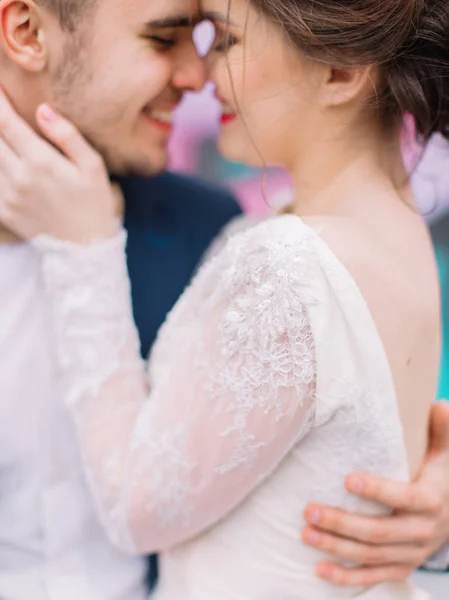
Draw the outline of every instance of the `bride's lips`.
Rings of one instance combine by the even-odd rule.
[[[234,121],[237,117],[237,113],[231,108],[227,102],[216,93],[215,96],[220,103],[222,107],[222,114],[220,118],[221,125],[224,125]]]
[[[224,112],[221,116],[220,121],[223,125],[226,124],[227,124],[233,121],[237,118],[237,115],[235,114],[226,114]]]

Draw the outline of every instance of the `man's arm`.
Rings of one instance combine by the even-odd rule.
[[[356,515],[338,509],[317,505],[306,506],[305,517],[308,524],[302,535],[304,542],[345,561],[354,562],[362,566],[354,568],[346,568],[331,562],[321,563],[317,568],[319,576],[339,585],[371,585],[385,581],[406,579],[414,570],[423,565],[441,570],[449,569],[449,402],[441,402],[433,407],[431,417],[430,447],[418,478],[412,483],[398,483],[366,475],[351,475],[346,482],[347,489],[355,495],[387,505],[394,511],[392,516],[373,518]]]

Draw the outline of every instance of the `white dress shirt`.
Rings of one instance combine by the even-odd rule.
[[[53,358],[52,328],[47,316],[47,308],[35,251],[26,244],[0,245],[0,527],[0,599],[8,600],[144,600],[147,596],[145,585],[145,564],[143,559],[126,555],[112,546],[98,520],[83,474],[71,424],[58,392],[58,376]]]

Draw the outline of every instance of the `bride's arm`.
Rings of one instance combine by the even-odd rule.
[[[231,253],[221,255],[205,266],[196,283],[173,312],[153,358],[149,381],[139,354],[138,337],[132,316],[130,291],[125,256],[125,237],[114,221],[115,202],[102,161],[71,124],[58,116],[38,112],[38,122],[46,135],[61,150],[61,154],[32,131],[14,112],[0,92],[0,177],[2,181],[0,221],[23,238],[36,238],[35,243],[42,255],[42,270],[49,301],[53,307],[59,374],[65,389],[65,401],[75,420],[87,473],[100,513],[111,538],[127,549],[141,552],[167,548],[201,532],[232,510],[271,472],[307,430],[314,407],[315,366],[313,341],[307,315],[308,260],[292,254],[292,248],[277,248],[271,239],[264,245],[244,249],[234,246]]]
[[[165,327],[152,362],[151,389],[139,353],[138,338],[131,311],[131,297],[124,250],[125,236],[122,231],[116,238],[86,248],[44,237],[34,240],[41,253],[45,286],[53,309],[57,338],[57,354],[67,405],[75,419],[86,470],[101,516],[112,540],[128,550],[142,552],[165,549],[200,533],[234,509],[276,466],[308,429],[314,406],[315,372],[313,339],[295,272],[299,264],[283,254],[284,273],[278,273],[269,256],[259,257],[255,248],[230,249],[202,272],[176,308]]]

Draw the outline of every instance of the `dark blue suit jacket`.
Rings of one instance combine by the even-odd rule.
[[[153,178],[120,178],[119,182],[125,196],[125,225],[128,231],[128,265],[131,279],[135,320],[141,337],[142,353],[146,356],[164,319],[189,281],[205,250],[227,222],[241,212],[236,200],[228,193],[193,179],[169,173]],[[157,577],[157,565],[154,556],[150,562],[149,585],[153,586]]]

